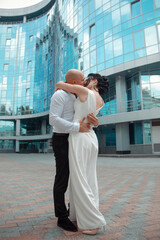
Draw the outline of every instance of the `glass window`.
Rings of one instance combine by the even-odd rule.
[[[104,62],[104,47],[102,46],[103,47],[97,48],[97,64],[101,64],[100,63]]]
[[[84,65],[84,70],[88,69],[89,67],[89,54],[88,54],[84,56],[84,62],[83,67]]]
[[[92,24],[90,27],[90,39],[95,37],[95,24]]]
[[[160,43],[160,25],[156,26],[158,27],[158,31],[159,41]]]
[[[130,144],[143,144],[143,133],[142,122],[134,122],[136,123],[130,123],[129,126]]]
[[[160,83],[154,83],[152,84],[151,85],[151,95],[153,98],[154,100],[154,97],[159,97],[160,95]]]
[[[30,95],[30,88],[27,88],[26,91],[26,97],[29,97]]]
[[[44,99],[43,104],[43,108],[46,108],[46,103],[47,103],[46,99]]]
[[[121,8],[121,21],[124,22],[128,21],[131,17],[130,8],[130,4],[128,4],[122,7]]]
[[[130,34],[123,37],[123,47],[124,53],[127,53],[133,51],[133,43],[132,34]]]
[[[145,13],[153,10],[153,0],[141,0],[142,8],[142,12]]]
[[[88,5],[87,3],[84,7],[83,16],[84,18],[88,17]],[[75,18],[74,21],[76,20],[76,23],[77,23],[77,16],[76,14],[75,17],[76,19]],[[75,24],[73,25],[76,26],[78,24]]]
[[[106,126],[104,130],[105,131],[106,139],[106,146],[116,146],[116,133],[115,126],[113,125],[109,125],[111,126]]]
[[[160,8],[160,1],[158,0],[154,0],[155,4],[155,8]]]
[[[119,56],[123,54],[122,39],[120,38],[113,41],[114,52],[114,56],[116,56],[114,57]]]
[[[83,36],[84,40],[84,44],[85,43],[89,41],[89,29],[87,28],[85,29],[84,30]]]
[[[10,34],[11,34],[12,30],[12,28],[10,27],[7,28],[7,33]]]
[[[3,90],[1,94],[2,99],[3,98],[6,98],[7,93],[8,92]]]
[[[32,61],[28,61],[28,66],[27,64],[28,71],[32,69],[31,68]]]
[[[102,0],[95,0],[95,8],[97,9],[102,6]]]
[[[134,59],[134,53],[132,52],[124,55],[124,60],[125,62],[130,61]]]
[[[139,32],[135,32],[134,35],[134,41],[135,49],[138,49],[144,47],[144,44],[143,31],[137,31]]]
[[[135,144],[143,144],[143,133],[142,122],[136,122],[135,125]]]
[[[104,17],[104,31],[109,30],[107,29],[111,29],[112,25],[111,19],[111,15],[109,13],[108,15]]]
[[[4,63],[3,68],[4,71],[8,71],[9,67],[9,64],[5,64]]]
[[[149,55],[153,54],[158,53],[158,45],[153,45],[155,46],[147,47],[146,51],[147,55]]]
[[[7,48],[5,51],[5,57],[6,59],[9,58],[10,53]]]
[[[5,85],[7,85],[7,77],[5,76],[3,76],[2,84]]]
[[[11,45],[11,39],[6,39],[6,45],[9,46]]]
[[[103,18],[102,18],[96,22],[96,35],[99,36],[102,32],[103,34]]]
[[[141,14],[141,10],[140,1],[136,1],[132,3],[131,2],[132,16],[133,17],[137,16]]]
[[[120,10],[118,9],[112,12],[112,25],[115,26],[119,24],[120,24],[121,20],[120,17]]]
[[[29,41],[32,42],[33,40],[33,35],[30,35],[29,37]]]
[[[90,67],[94,66],[95,64],[96,66],[96,51],[94,51],[90,53]]]
[[[144,143],[147,144],[151,144],[151,126],[150,121],[144,121]]]
[[[90,0],[89,3],[89,11],[91,14],[94,10],[94,0]]]
[[[111,42],[107,44],[105,44],[105,60],[108,60],[113,58],[113,49],[112,42]]]
[[[144,48],[136,51],[135,52],[135,58],[140,58],[146,56],[146,53]]]
[[[150,26],[152,27],[149,27],[145,29],[144,30],[145,36],[146,46],[149,46],[157,44],[158,40],[157,42],[157,38],[156,27],[154,26]]]
[[[149,83],[150,78],[149,75],[141,75],[141,82],[142,84]]]

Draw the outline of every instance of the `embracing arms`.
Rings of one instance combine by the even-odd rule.
[[[81,102],[85,102],[87,100],[88,94],[88,90],[87,88],[80,85],[74,84],[69,84],[63,81],[60,81],[55,85],[59,88],[68,92],[76,94],[79,98]]]

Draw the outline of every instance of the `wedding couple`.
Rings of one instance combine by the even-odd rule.
[[[103,216],[99,210],[99,199],[97,179],[96,168],[96,164],[98,152],[98,143],[96,135],[92,128],[94,126],[98,125],[98,120],[96,116],[104,104],[102,97],[100,95],[105,93],[108,89],[108,80],[104,77],[98,74],[89,74],[86,81],[82,72],[75,69],[70,69],[65,76],[66,82],[60,81],[56,85],[59,90],[54,93],[51,100],[49,119],[50,125],[53,125],[53,136],[52,141],[56,164],[56,173],[53,191],[54,200],[55,214],[58,219],[57,225],[65,230],[76,232],[78,228],[83,234],[93,235],[97,233],[98,229],[106,225],[106,222]],[[67,189],[69,177],[69,209],[67,210],[65,203],[65,193]],[[76,225],[72,224],[76,221]]]

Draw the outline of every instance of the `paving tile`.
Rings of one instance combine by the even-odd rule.
[[[114,158],[104,157],[98,158],[98,164],[97,168],[100,200],[100,208],[107,222],[106,232],[99,230],[97,235],[93,236],[85,235],[81,233],[71,233],[63,230],[57,227],[57,220],[54,215],[53,207],[52,191],[55,172],[55,164],[53,154],[0,154],[0,173],[1,177],[0,190],[1,194],[0,205],[0,240],[49,240],[53,239],[62,240],[99,240],[156,240],[160,239],[160,190],[159,186],[160,180],[160,162],[158,158]],[[66,197],[66,202],[69,202],[68,191]]]

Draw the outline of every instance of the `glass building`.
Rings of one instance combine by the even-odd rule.
[[[0,152],[47,152],[51,150],[50,146],[52,131],[48,119],[50,100],[55,88],[55,82],[63,80],[66,73],[70,68],[81,69],[86,77],[89,72],[97,72],[108,77],[110,82],[109,91],[104,97],[105,104],[99,114],[99,127],[95,129],[99,140],[100,154],[130,153],[135,154],[160,154],[160,148],[160,32],[160,0],[56,0],[44,0],[30,7],[15,9],[0,9],[0,127]]]

